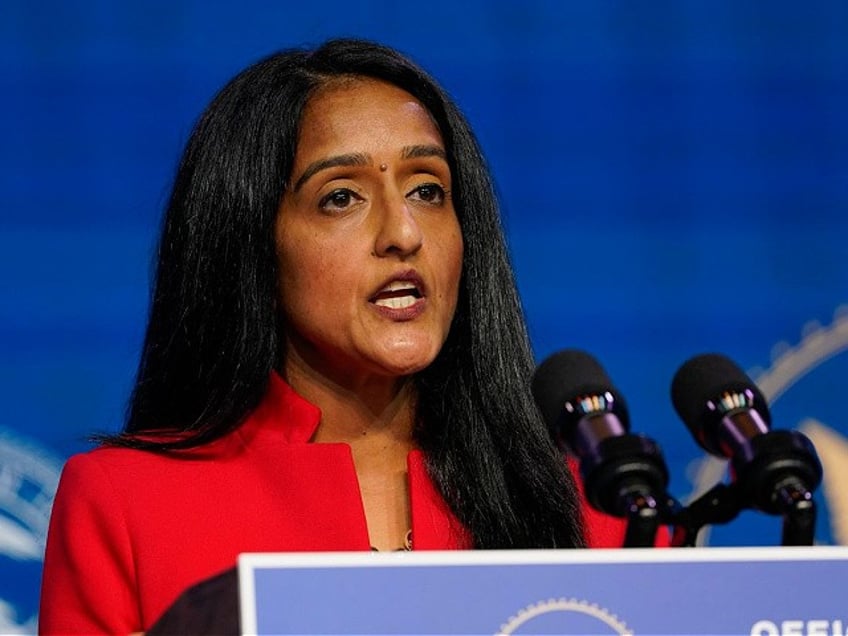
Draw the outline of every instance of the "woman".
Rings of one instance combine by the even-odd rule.
[[[148,628],[184,588],[232,566],[240,552],[492,548],[572,548],[587,545],[575,481],[542,427],[528,388],[533,363],[487,170],[468,124],[447,96],[423,71],[391,49],[363,41],[337,40],[312,51],[288,51],[273,56],[242,72],[218,94],[194,130],[179,168],[163,227],[151,314],[125,430],[95,450],[69,460],[56,497],[45,561],[41,622],[43,632],[130,632]],[[621,526],[592,515],[592,545],[620,542]]]

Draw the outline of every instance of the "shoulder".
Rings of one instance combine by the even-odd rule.
[[[108,478],[118,481],[127,481],[135,477],[177,470],[182,466],[191,465],[196,468],[205,462],[213,464],[217,461],[228,460],[243,453],[248,448],[242,440],[240,431],[236,429],[223,437],[200,446],[188,449],[172,451],[159,451],[119,446],[104,445],[73,456],[66,462],[63,472],[63,479]]]
[[[176,484],[190,483],[188,473],[201,476],[219,464],[215,462],[190,461],[199,457],[203,453],[183,453],[179,456],[129,448],[109,447],[99,447],[92,450],[75,455],[68,459],[62,471],[53,506],[55,514],[66,510],[81,513],[85,511],[96,516],[108,510],[113,515],[133,515],[130,511],[141,505],[150,505]]]
[[[60,485],[67,485],[83,482],[95,485],[104,481],[113,485],[126,481],[140,473],[144,474],[148,473],[153,474],[161,470],[174,460],[160,454],[129,448],[100,447],[89,451],[75,455],[68,459],[63,469]]]
[[[100,448],[75,455],[68,459],[62,471],[53,505],[53,518],[60,517],[67,514],[76,515],[84,513],[98,516],[108,510],[114,514],[116,507],[122,507],[133,498],[133,484],[148,482],[163,474],[163,460],[151,453],[126,448]]]

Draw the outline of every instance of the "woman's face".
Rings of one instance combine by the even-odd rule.
[[[457,303],[463,248],[462,236],[450,194],[451,176],[441,135],[425,109],[413,96],[394,86],[380,81],[356,78],[325,86],[311,99],[304,112],[293,169],[278,214],[275,234],[279,273],[279,286],[287,340],[286,369],[300,363],[337,380],[354,382],[374,376],[399,377],[420,371],[434,360],[447,336]]]

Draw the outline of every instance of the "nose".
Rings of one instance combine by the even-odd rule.
[[[381,204],[381,209],[378,215],[379,219],[379,225],[375,240],[375,254],[382,257],[394,255],[405,258],[418,252],[423,244],[423,235],[421,227],[405,198],[401,195],[385,197]]]

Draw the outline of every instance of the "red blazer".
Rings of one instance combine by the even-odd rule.
[[[239,553],[294,551],[369,551],[366,521],[350,448],[345,444],[308,444],[320,420],[320,410],[296,394],[279,376],[273,375],[267,397],[239,428],[216,442],[184,453],[183,458],[127,449],[101,448],[70,458],[64,469],[53,507],[45,557],[39,625],[40,633],[127,633],[148,629],[185,588],[233,566]],[[414,450],[408,458],[412,534],[415,550],[461,549],[469,547],[468,535],[436,491],[427,474],[422,453]],[[591,547],[618,547],[623,543],[624,523],[583,506]]]

